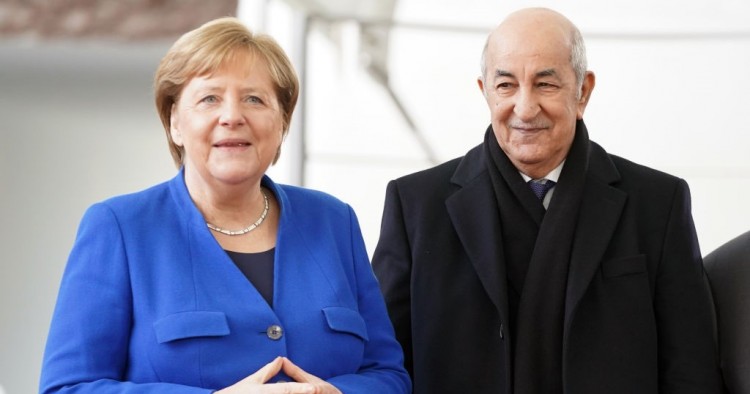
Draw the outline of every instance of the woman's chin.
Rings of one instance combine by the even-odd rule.
[[[217,180],[223,183],[232,185],[245,183],[249,181],[257,181],[263,176],[265,171],[263,171],[256,165],[250,165],[247,164],[241,165],[223,166],[214,170],[210,171],[211,175]]]

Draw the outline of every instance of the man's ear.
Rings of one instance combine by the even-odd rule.
[[[480,90],[485,97],[486,95],[484,88],[484,84],[483,79],[481,76],[477,78],[477,83]]]
[[[577,118],[582,120],[584,112],[589,101],[592,93],[595,86],[595,76],[593,72],[587,71],[584,77],[577,105]]]

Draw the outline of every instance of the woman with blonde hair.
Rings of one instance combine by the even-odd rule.
[[[264,172],[278,159],[299,93],[297,76],[284,52],[270,36],[254,34],[234,18],[222,18],[208,23],[180,37],[163,59],[155,75],[156,104],[178,172],[174,179],[134,194],[115,197],[90,207],[83,218],[64,273],[46,347],[39,392],[114,393],[409,393],[411,384],[402,364],[403,358],[369,262],[355,213],[350,206],[323,192],[274,183]]]

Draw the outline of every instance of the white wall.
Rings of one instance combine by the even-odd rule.
[[[692,185],[694,215],[703,252],[707,253],[730,238],[748,229],[744,220],[750,217],[750,207],[742,198],[750,193],[750,127],[740,120],[747,104],[746,93],[750,80],[750,29],[745,22],[750,15],[750,3],[723,1],[660,2],[656,5],[631,1],[587,2],[556,2],[553,7],[567,14],[581,29],[587,42],[590,69],[597,75],[597,85],[585,116],[591,138],[611,152],[684,178]],[[371,253],[376,242],[385,181],[393,177],[429,166],[407,128],[381,90],[360,71],[349,71],[344,79],[332,45],[313,33],[311,41],[308,99],[311,113],[307,123],[312,140],[308,173],[309,186],[331,191],[352,202],[360,216]],[[411,1],[400,1],[396,18],[405,24],[441,25],[468,28],[468,32],[441,31],[408,27],[394,28],[391,40],[391,79],[394,87],[441,161],[461,155],[481,140],[490,117],[475,81],[485,34],[470,29],[494,27],[507,12],[532,2],[505,2],[504,6],[481,0],[462,1],[459,9],[454,1]],[[365,185],[350,189],[340,179],[362,179]],[[731,182],[731,192],[719,192],[726,182]]]
[[[83,211],[90,204],[111,195],[137,190],[171,176],[174,171],[160,124],[152,104],[151,77],[167,46],[131,47],[105,43],[77,46],[61,43],[37,46],[21,42],[0,42],[0,219],[0,383],[9,394],[36,393],[42,351],[61,274]]]
[[[151,79],[158,61],[171,43],[137,47],[100,43],[75,46],[64,43],[40,45],[25,41],[0,41],[0,232],[0,385],[10,394],[34,392],[47,328],[62,270],[83,210],[93,202],[115,194],[138,190],[175,174],[162,130],[152,104]],[[747,228],[750,205],[744,202],[750,191],[750,127],[745,120],[746,94],[750,89],[750,35],[746,26],[750,5],[740,1],[632,1],[600,2],[555,2],[580,27],[587,41],[591,69],[597,73],[597,86],[586,116],[592,138],[614,153],[686,178],[693,191],[694,214],[704,254]],[[384,90],[357,67],[357,56],[313,31],[310,41],[306,91],[308,140],[308,186],[325,190],[351,203],[358,212],[370,253],[376,244],[385,184],[390,179],[431,165]],[[489,116],[475,82],[484,33],[395,28],[391,40],[391,78],[393,86],[441,161],[457,156],[480,142]],[[526,3],[482,0],[400,0],[396,17],[401,21],[490,29],[510,10]],[[289,38],[281,27],[288,16],[280,0],[270,0],[268,28],[288,46]],[[270,171],[277,179],[285,180],[285,163]],[[719,191],[723,181],[734,181],[732,191]],[[342,26],[350,35],[352,24]]]

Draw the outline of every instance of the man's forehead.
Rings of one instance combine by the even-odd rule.
[[[566,35],[557,34],[553,35],[509,35],[496,37],[490,41],[487,47],[488,55],[494,58],[501,59],[514,59],[526,58],[530,60],[536,58],[568,57],[571,50],[572,40]]]
[[[571,56],[572,52],[569,44],[560,42],[556,43],[542,43],[539,45],[519,41],[516,43],[508,42],[504,44],[500,43],[488,46],[485,57],[488,70],[505,70],[517,73],[523,68],[529,72],[536,73],[545,70],[555,70],[558,74],[563,72],[563,69],[571,65]]]

